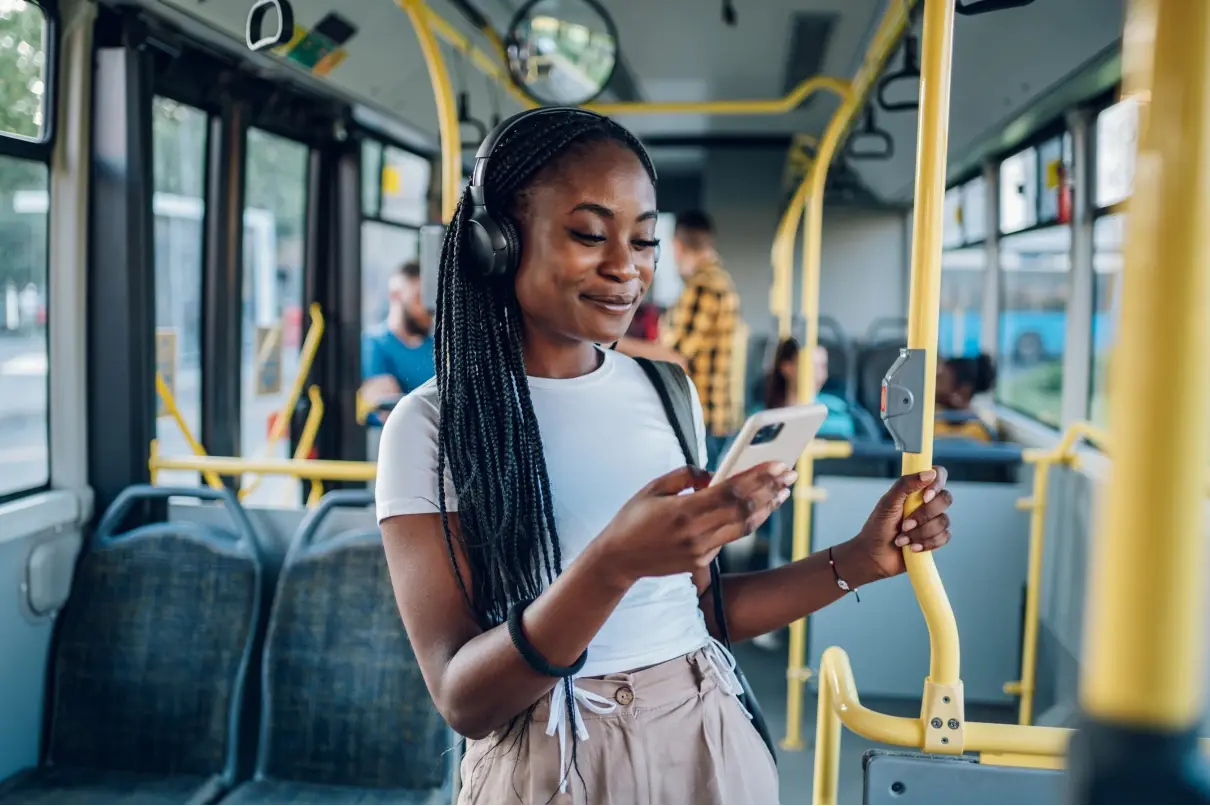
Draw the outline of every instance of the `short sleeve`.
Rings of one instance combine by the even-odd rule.
[[[364,380],[384,375],[390,374],[386,365],[380,340],[372,333],[365,333],[362,338],[362,375]]]
[[[435,385],[430,383],[401,399],[386,420],[380,440],[375,497],[378,522],[393,516],[440,513],[438,474],[438,434],[439,416]],[[458,511],[458,500],[447,466],[445,477],[446,512]]]
[[[706,443],[706,430],[703,410],[696,386],[690,377],[689,382],[691,390],[691,403],[698,455],[703,467],[707,465],[709,460]]]

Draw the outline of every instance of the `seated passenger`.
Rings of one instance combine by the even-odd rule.
[[[419,262],[409,261],[401,266],[398,272],[390,278],[388,289],[389,306],[387,319],[364,334],[362,340],[362,382],[361,395],[374,406],[390,406],[401,396],[421,386],[434,376],[433,339],[431,335],[432,315],[424,306],[421,296]]]
[[[897,479],[854,538],[777,570],[721,578],[725,601],[715,602],[709,564],[721,547],[748,534],[788,499],[796,474],[787,466],[760,465],[714,487],[707,472],[690,469],[655,388],[634,358],[599,347],[621,339],[655,271],[657,204],[652,163],[633,134],[606,118],[581,110],[546,107],[510,119],[477,169],[485,211],[515,232],[502,274],[490,274],[494,258],[470,229],[471,189],[462,194],[441,257],[437,339],[441,374],[400,401],[384,427],[377,478],[377,512],[398,607],[432,698],[452,729],[468,738],[461,775],[463,803],[776,803],[778,771],[753,724],[735,700],[742,692],[715,613],[724,614],[731,641],[739,642],[780,628],[843,597],[847,590],[905,572],[903,545],[926,552],[948,543],[950,496],[942,467]],[[696,394],[690,395],[701,453],[707,432]],[[928,501],[905,521],[902,506],[917,491]]]
[[[795,404],[800,401],[797,393],[799,344],[792,338],[780,342],[775,353],[773,366],[766,378],[765,408],[776,408]],[[828,356],[826,348],[818,344],[814,353],[815,365],[815,401],[827,406],[828,416],[819,432],[820,438],[852,440],[855,435],[855,425],[847,402],[842,398],[833,394],[821,391],[828,379]]]
[[[935,439],[965,439],[983,442],[995,442],[998,438],[996,429],[973,406],[974,396],[992,391],[996,377],[994,362],[986,353],[976,357],[950,358],[938,364],[936,386]]]

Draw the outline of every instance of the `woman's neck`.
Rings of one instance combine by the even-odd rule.
[[[527,338],[524,347],[527,376],[555,379],[566,379],[578,377],[591,373],[599,367],[603,359],[600,351],[593,343],[569,340],[557,342],[534,338]]]

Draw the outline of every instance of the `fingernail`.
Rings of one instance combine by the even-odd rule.
[[[936,496],[936,492],[932,489],[928,489],[924,494],[922,499],[925,504],[930,503]]]
[[[794,484],[800,475],[795,471],[791,471],[781,476],[782,483],[787,486]]]
[[[788,487],[779,492],[776,499],[778,505],[782,504],[790,497],[791,491]]]
[[[791,469],[783,463],[779,462],[772,466],[771,470],[773,475],[780,476],[788,472]]]
[[[933,481],[936,477],[936,471],[931,469],[922,472],[918,476],[920,480],[925,482],[929,482]]]
[[[910,539],[906,536],[901,536],[896,538],[894,542],[894,546],[901,548],[909,543]]]
[[[918,526],[917,522],[913,519],[908,519],[903,522],[902,529],[905,533],[914,529]]]
[[[922,544],[912,544],[911,549],[914,552],[922,552],[923,548]]]

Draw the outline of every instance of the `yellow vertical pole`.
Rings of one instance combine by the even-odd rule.
[[[1033,491],[1031,502],[1028,566],[1020,683],[1019,724],[1028,725],[1032,723],[1033,713],[1033,702],[1036,685],[1036,657],[1038,638],[1042,571],[1049,478],[1053,463],[1047,459],[1036,463],[1034,470]]]
[[[457,204],[462,176],[460,131],[457,115],[455,97],[447,68],[439,45],[430,26],[430,16],[423,0],[397,0],[408,15],[414,29],[428,69],[437,108],[441,146],[442,191],[441,206],[443,223],[450,224]]]
[[[954,8],[953,0],[924,0],[921,71],[915,183],[915,198],[909,307],[908,348],[926,351],[926,364],[921,416],[924,422],[922,453],[903,455],[903,474],[919,473],[932,467],[936,359],[941,273],[941,242],[947,153]],[[909,575],[930,634],[930,666],[922,703],[922,717],[926,726],[924,749],[933,752],[961,752],[963,713],[957,624],[931,553],[914,553],[907,547],[903,549]],[[904,509],[908,514],[920,506],[922,497],[914,494]]]
[[[799,395],[810,395],[814,388],[815,378],[813,354],[818,337],[819,280],[821,254],[818,246],[822,228],[822,181],[818,193],[812,193],[804,208],[804,230],[802,246],[803,279],[801,304],[806,330],[798,365]],[[806,619],[802,618],[790,624],[789,655],[787,670],[787,733],[781,745],[786,749],[803,749],[802,729],[803,687],[810,674],[806,664]],[[806,449],[797,464],[798,478],[794,489],[792,560],[797,561],[809,555],[811,550],[811,522],[813,503],[814,455]],[[812,175],[826,172],[813,170]]]
[[[1135,187],[1127,224],[1120,337],[1114,356],[1115,370],[1132,383],[1114,385],[1109,394],[1115,465],[1091,565],[1086,655],[1081,682],[1081,700],[1086,713],[1100,721],[1151,729],[1185,730],[1196,724],[1202,709],[1203,572],[1205,567],[1202,511],[1205,453],[1210,424],[1207,405],[1210,332],[1207,305],[1210,193],[1210,4],[1183,0],[1133,2],[1124,37],[1126,92],[1141,99]],[[1137,390],[1164,389],[1166,415],[1157,418],[1148,397]]]

